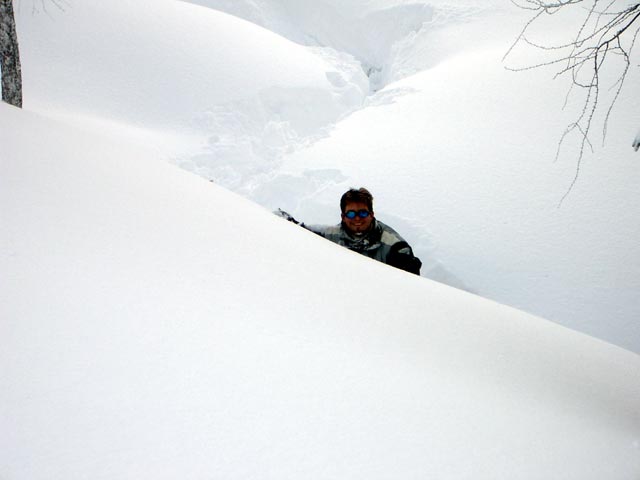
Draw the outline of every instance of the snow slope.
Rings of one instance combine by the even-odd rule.
[[[143,143],[156,145],[165,155],[168,148],[183,154],[206,145],[220,150],[239,149],[255,131],[280,143],[288,135],[304,135],[336,120],[345,110],[361,105],[368,85],[363,72],[349,72],[349,60],[316,55],[307,49],[250,23],[217,11],[174,0],[142,0],[134,3],[116,0],[110,2],[80,2],[63,11],[50,9],[49,14],[33,14],[23,10],[18,14],[24,70],[25,107],[86,126],[94,125],[101,130],[114,130],[112,123],[120,126],[119,135],[127,134]],[[293,101],[297,97],[305,103]]]
[[[0,105],[0,222],[3,230],[0,239],[0,375],[0,475],[3,479],[246,478],[321,478],[634,479],[640,474],[640,356],[513,309],[386,266],[333,245],[204,180],[158,160],[155,150],[71,127],[37,114]]]
[[[496,15],[501,19],[497,25],[505,29],[505,12],[508,30],[517,32],[517,21],[527,16],[497,0],[460,0],[453,2],[446,0],[417,1],[411,0],[319,0],[311,2],[287,0],[186,0],[192,3],[227,12],[268,29],[299,44],[333,49],[352,55],[368,75],[371,89],[374,92],[393,82],[430,67],[458,51],[468,49],[473,45],[485,43],[504,33],[488,27],[486,20],[496,23]]]
[[[546,92],[547,103],[541,105],[539,96],[522,96],[534,76],[519,77],[500,69],[500,50],[491,50],[483,56],[465,54],[396,84],[396,93],[386,90],[390,100],[378,95],[379,105],[353,115],[339,124],[331,136],[287,158],[282,169],[284,178],[262,186],[255,195],[267,204],[276,196],[300,219],[312,218],[319,209],[331,214],[334,200],[349,184],[367,185],[377,197],[378,213],[407,235],[425,264],[425,275],[451,284],[450,276],[463,281],[462,287],[637,351],[640,345],[640,247],[636,239],[640,237],[638,217],[640,169],[628,140],[634,136],[628,121],[638,106],[632,102],[617,109],[628,115],[612,118],[607,144],[583,162],[577,184],[559,209],[558,205],[575,173],[575,159],[570,150],[554,164],[557,133],[563,131],[569,115],[549,119],[548,112],[562,102],[563,91]],[[313,171],[339,173],[342,182],[308,196],[301,205],[298,199],[309,186]],[[445,266],[445,275],[431,269]],[[544,85],[545,77],[538,72],[537,80]],[[282,184],[293,186],[283,195]]]
[[[570,195],[562,201],[576,173],[579,138],[570,136],[554,163],[560,133],[577,117],[582,105],[575,91],[563,112],[562,108],[569,86],[563,79],[552,81],[554,69],[512,73],[503,68],[531,65],[544,60],[536,49],[517,49],[505,64],[502,60],[528,15],[505,2],[391,1],[314,2],[197,0],[203,4],[239,15],[302,43],[327,45],[353,54],[369,73],[374,93],[368,97],[363,108],[340,121],[330,133],[306,149],[298,149],[284,156],[282,168],[264,183],[238,190],[262,204],[281,207],[307,222],[335,222],[336,198],[350,186],[366,185],[375,193],[378,212],[407,237],[425,265],[423,275],[526,310],[640,353],[640,246],[636,240],[640,235],[637,154],[629,147],[637,127],[638,98],[632,88],[640,81],[638,68],[630,69],[626,87],[611,116],[606,143],[600,146],[603,115],[597,115],[592,134],[594,153],[587,152],[577,182]],[[572,17],[544,23],[546,30],[535,40],[549,44],[565,42]],[[607,70],[600,79],[607,88],[615,84],[616,72]],[[611,94],[603,89],[601,103],[606,106]]]
[[[569,142],[558,162],[553,163],[558,138],[581,104],[576,100],[560,111],[568,85],[551,79],[552,71],[506,72],[501,60],[527,15],[502,1],[317,0],[312,2],[283,0],[199,0],[194,3],[170,0],[77,2],[60,10],[48,4],[19,5],[18,20],[25,86],[25,109],[80,127],[156,149],[159,159],[175,163],[271,209],[284,208],[309,223],[336,223],[337,198],[347,187],[365,185],[373,191],[379,216],[404,234],[423,261],[425,276],[536,314],[640,353],[640,247],[636,240],[640,235],[637,155],[629,145],[637,129],[638,98],[623,94],[613,114],[605,147],[594,136],[595,153],[587,155],[572,193],[558,210],[557,206],[575,175],[575,139]],[[510,61],[519,66],[538,59],[536,51],[517,51]],[[545,39],[559,38],[568,32],[565,24],[549,26]],[[631,70],[628,86],[638,84],[638,69]]]

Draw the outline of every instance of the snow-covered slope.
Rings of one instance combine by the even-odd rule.
[[[18,22],[25,87],[25,109],[81,127],[154,148],[161,160],[170,161],[272,209],[281,207],[312,223],[335,223],[338,197],[347,187],[366,185],[374,192],[378,213],[405,236],[425,263],[423,275],[523,309],[640,353],[640,264],[637,155],[629,145],[637,128],[638,99],[624,94],[613,112],[606,145],[601,148],[594,130],[595,154],[585,157],[578,182],[560,210],[556,207],[575,175],[575,145],[570,142],[557,163],[553,163],[557,140],[580,106],[576,101],[561,112],[567,84],[551,80],[552,72],[505,72],[501,60],[526,18],[526,13],[503,1],[321,0],[199,0],[192,2],[168,0],[77,2],[60,10],[49,2],[19,5]],[[518,66],[533,62],[534,50],[518,52],[509,61]],[[561,24],[545,33],[548,42],[568,29]],[[638,69],[631,69],[628,85],[638,84]]]
[[[325,241],[196,176],[159,161],[153,151],[58,124],[38,115],[0,105],[0,224],[0,323],[2,388],[0,392],[0,475],[3,479],[250,478],[342,478],[633,479],[640,475],[640,356],[532,316],[377,263]]]
[[[596,116],[592,134],[594,153],[588,152],[581,165],[577,183],[558,209],[576,173],[579,138],[570,136],[555,163],[557,144],[566,126],[578,117],[582,105],[576,88],[566,108],[562,109],[569,86],[563,79],[553,80],[554,69],[512,73],[503,68],[538,64],[543,58],[535,48],[517,50],[505,64],[503,58],[529,14],[505,2],[387,1],[314,2],[197,0],[202,4],[228,11],[262,25],[302,43],[328,45],[355,55],[369,75],[372,86],[385,87],[368,97],[363,108],[339,122],[330,133],[306,149],[298,149],[284,156],[283,166],[266,180],[239,190],[265,206],[280,207],[309,222],[335,222],[337,197],[349,186],[367,185],[376,195],[378,210],[408,238],[425,264],[423,275],[534,313],[640,353],[640,255],[638,209],[640,203],[638,155],[629,147],[637,127],[638,97],[632,94],[640,79],[638,68],[629,70],[627,86],[612,113],[605,145],[601,145],[602,114]],[[564,21],[548,23],[542,39],[549,44],[565,41],[569,23]],[[601,103],[605,111],[618,72],[608,70],[601,72]]]
[[[227,12],[268,29],[299,44],[333,49],[350,54],[359,62],[369,78],[371,90],[376,91],[393,82],[430,67],[460,51],[491,41],[509,31],[516,33],[518,29],[517,19],[526,17],[526,13],[510,8],[499,0],[435,0],[425,1],[403,0],[318,0],[311,2],[292,0],[184,0],[214,9]]]
[[[127,135],[145,144],[155,145],[163,152],[192,152],[206,146],[211,155],[206,159],[202,155],[192,168],[204,175],[217,167],[224,168],[248,154],[244,164],[259,162],[251,153],[253,140],[259,149],[277,148],[299,136],[303,138],[339,118],[343,113],[361,105],[369,86],[364,73],[353,66],[348,56],[319,55],[256,25],[221,12],[174,0],[142,0],[134,2],[116,0],[108,2],[80,2],[62,11],[51,7],[47,14],[33,14],[23,7],[18,15],[24,75],[25,108],[100,130],[115,130],[119,136]]]
[[[620,104],[611,120],[607,143],[583,161],[578,181],[561,206],[557,207],[575,173],[576,150],[568,147],[554,164],[558,135],[572,118],[571,112],[549,116],[563,101],[564,90],[549,87],[543,71],[517,76],[500,68],[501,50],[495,49],[454,58],[432,69],[397,83],[372,99],[372,107],[354,114],[339,124],[331,136],[287,158],[281,171],[283,176],[265,184],[253,194],[264,204],[277,199],[297,217],[306,220],[322,213],[324,222],[336,211],[333,202],[349,184],[368,186],[377,198],[378,211],[408,237],[425,264],[424,274],[533,313],[640,352],[640,243],[640,223],[638,217],[640,171],[637,155],[629,144],[636,126],[631,122],[640,105],[630,102]],[[313,186],[314,177],[328,174],[340,180],[304,196]],[[531,87],[545,95],[522,95]]]

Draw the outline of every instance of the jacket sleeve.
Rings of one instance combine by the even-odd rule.
[[[419,258],[414,256],[411,248],[408,243],[404,241],[401,241],[393,244],[387,256],[386,263],[392,266],[420,276],[420,270],[422,263]]]
[[[320,225],[307,225],[301,222],[300,226],[324,238],[327,238],[328,234],[329,227],[328,226]]]
[[[327,226],[313,225],[309,226],[297,220],[291,215],[287,212],[281,209],[278,209],[272,212],[276,215],[286,220],[300,226],[305,229],[324,237],[326,237]]]

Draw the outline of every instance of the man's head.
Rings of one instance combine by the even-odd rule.
[[[344,193],[340,201],[342,223],[349,232],[353,234],[361,234],[367,232],[371,227],[374,219],[373,204],[373,198],[370,192],[364,188],[358,189],[351,189]]]

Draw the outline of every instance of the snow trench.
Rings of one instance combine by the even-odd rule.
[[[443,48],[429,49],[433,33],[441,27],[476,16],[480,7],[444,4],[436,6],[429,3],[411,2],[377,8],[363,4],[323,0],[300,2],[293,0],[189,0],[189,2],[224,12],[254,23],[306,48],[326,65],[326,86],[295,88],[289,86],[275,86],[261,91],[258,95],[207,107],[193,121],[197,130],[205,132],[206,140],[200,151],[188,157],[176,159],[176,163],[186,169],[261,203],[253,194],[266,181],[273,181],[285,156],[308,147],[328,135],[338,122],[354,112],[367,107],[390,103],[400,96],[412,93],[411,89],[389,86],[394,82],[435,65],[442,60]],[[318,175],[326,181],[327,173],[323,170]]]
[[[443,27],[476,19],[491,7],[462,1],[453,3],[408,1],[389,6],[389,2],[380,3],[379,7],[369,5],[369,2],[343,2],[335,0],[317,0],[308,3],[295,0],[187,0],[190,2],[227,13],[256,24],[300,45],[330,49],[351,55],[369,79],[369,93],[373,94],[391,83],[433,66],[443,59],[441,46],[429,49],[429,44],[434,41],[433,34]],[[460,43],[455,39],[451,39],[452,47]]]
[[[276,173],[283,156],[305,147],[326,136],[336,122],[362,106],[367,94],[367,80],[359,66],[352,56],[329,48],[309,47],[326,65],[326,85],[318,87],[273,86],[262,90],[256,95],[216,105],[204,110],[193,120],[197,129],[207,133],[207,140],[201,151],[190,157],[179,159],[178,163],[184,168],[207,178],[245,196],[251,197],[254,189]]]
[[[190,0],[190,2],[236,16],[265,28],[305,48],[326,65],[326,85],[314,87],[273,86],[252,96],[207,108],[193,120],[198,130],[206,132],[206,142],[196,154],[175,160],[180,166],[271,209],[307,202],[318,218],[335,218],[335,206],[323,203],[321,192],[360,185],[337,169],[307,169],[300,175],[282,171],[283,159],[330,135],[336,124],[357,110],[395,102],[398,97],[411,94],[411,88],[394,87],[392,83],[438,64],[448,52],[446,47],[431,48],[439,29],[477,16],[479,7],[444,4],[436,6],[428,3],[412,2],[377,8],[329,0],[302,3],[295,0]],[[394,224],[419,240],[416,250],[430,267],[425,276],[471,291],[460,279],[454,277],[436,258],[436,248],[422,227],[397,217]]]

